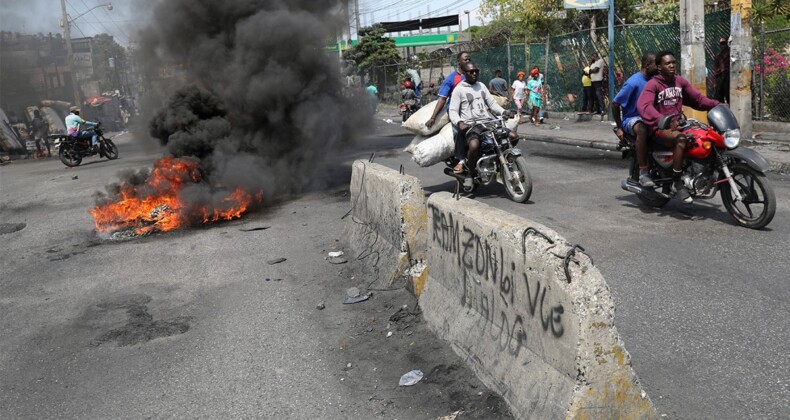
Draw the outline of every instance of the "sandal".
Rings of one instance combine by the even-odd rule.
[[[458,162],[453,169],[453,173],[458,174],[460,174],[464,172],[464,163],[462,162]]]

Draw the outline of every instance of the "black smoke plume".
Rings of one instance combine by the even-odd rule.
[[[166,146],[169,154],[178,157],[192,156],[201,160],[202,171],[209,182],[201,188],[210,189],[220,186],[230,191],[239,186],[251,191],[263,190],[266,198],[279,197],[301,192],[316,179],[325,158],[343,144],[349,143],[369,120],[342,96],[337,56],[326,52],[327,42],[334,38],[338,27],[339,3],[335,1],[307,0],[168,0],[157,3],[151,27],[141,33],[141,46],[148,58],[162,65],[183,69],[187,84],[172,95],[165,107],[156,112],[149,124],[149,133]],[[187,192],[202,201],[213,195],[192,186]]]

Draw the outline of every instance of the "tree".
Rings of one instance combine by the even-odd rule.
[[[386,33],[383,25],[374,25],[374,26],[361,29],[359,32],[359,43],[344,52],[343,57],[347,60],[354,61],[358,74],[370,74],[373,67],[391,63],[400,59],[400,54],[393,39],[382,36]]]
[[[99,87],[102,92],[120,88],[118,77],[122,69],[126,67],[126,52],[123,47],[116,43],[111,35],[105,34],[99,34],[94,37],[93,50],[94,79],[99,81]],[[114,63],[114,68],[110,66],[110,58],[112,58]]]

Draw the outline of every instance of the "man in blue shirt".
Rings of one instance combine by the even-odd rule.
[[[636,137],[636,153],[640,171],[638,182],[645,187],[651,187],[656,186],[649,174],[647,159],[647,142],[649,135],[649,130],[643,122],[637,110],[637,101],[648,80],[658,73],[658,68],[656,64],[656,53],[648,52],[642,56],[642,69],[630,77],[625,83],[615,97],[612,103],[612,111],[616,126],[616,134],[622,141],[625,133]]]
[[[449,99],[454,89],[460,82],[464,80],[462,69],[465,64],[472,61],[469,52],[463,51],[457,55],[457,69],[450,76],[445,77],[438,92],[438,101],[430,119],[426,121],[425,125],[429,128],[433,125],[437,116],[441,111],[448,112],[449,108]],[[455,156],[459,163],[454,167],[454,173],[462,173],[466,155],[466,145],[464,136],[460,135],[457,126],[453,124],[452,126],[455,146]]]

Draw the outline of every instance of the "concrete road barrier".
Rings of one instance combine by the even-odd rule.
[[[358,160],[353,164],[350,190],[352,209],[349,215],[351,222],[346,224],[346,235],[345,242],[352,253],[352,257],[377,271],[389,285],[402,275],[408,276],[407,287],[418,296],[427,277],[424,260],[426,255],[427,239],[425,197],[419,180],[415,177],[401,174],[397,171],[378,164]]]
[[[534,222],[468,199],[455,200],[449,193],[435,193],[428,200],[428,278],[419,300],[426,322],[443,338],[449,341],[456,352],[468,362],[482,380],[506,399],[518,419],[601,418],[635,419],[656,417],[655,407],[642,388],[630,362],[630,357],[614,326],[614,304],[607,285],[591,259],[578,248],[574,248],[555,232]]]

